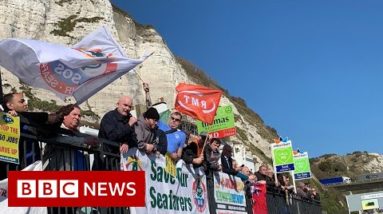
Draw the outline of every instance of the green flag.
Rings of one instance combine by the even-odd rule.
[[[234,115],[233,110],[231,106],[224,106],[218,108],[213,124],[209,125],[206,123],[200,121],[196,121],[197,128],[199,134],[203,132],[210,133],[222,130],[229,129],[235,127]]]

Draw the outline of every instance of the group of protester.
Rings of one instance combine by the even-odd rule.
[[[320,197],[319,194],[314,187],[312,187],[308,184],[306,184],[302,182],[298,182],[297,185],[297,195],[304,199],[319,201],[320,201]]]
[[[294,193],[294,186],[290,179],[291,173],[278,173],[275,181],[275,175],[273,171],[266,165],[261,165],[256,173],[255,173],[257,180],[265,183],[267,187],[267,191],[272,192],[277,192],[281,193],[285,195],[289,195],[294,194],[302,199],[307,200],[314,200],[319,201],[320,197],[315,188],[309,186],[311,185],[301,182],[297,182],[296,191]]]
[[[125,153],[131,148],[136,148],[149,154],[158,152],[164,155],[168,153],[171,158],[175,162],[182,158],[188,164],[192,164],[196,167],[203,166],[208,170],[217,171],[221,170],[227,173],[241,176],[242,179],[247,180],[249,176],[249,168],[242,166],[240,167],[236,166],[236,162],[231,158],[232,148],[228,145],[224,145],[223,150],[223,155],[221,156],[219,149],[222,143],[220,139],[210,138],[205,135],[198,136],[187,133],[179,129],[182,118],[182,114],[176,111],[171,113],[167,124],[159,121],[160,116],[157,110],[150,106],[142,115],[137,118],[130,113],[133,107],[133,99],[128,96],[123,96],[118,99],[115,109],[106,113],[101,120],[98,138],[79,133],[79,128],[81,120],[81,109],[78,105],[71,104],[61,107],[56,113],[34,112],[29,112],[27,103],[23,93],[11,93],[5,95],[3,99],[4,103],[3,105],[4,111],[14,116],[19,116],[21,121],[21,125],[20,129],[22,133],[31,134],[35,136],[41,136],[49,140],[51,136],[56,140],[61,136],[74,136],[81,137],[84,144],[93,147],[102,147],[103,152],[115,154]],[[25,139],[20,139],[19,149],[20,159],[20,165],[25,166],[32,163],[32,161],[40,160],[41,156],[50,163],[48,169],[57,170],[62,170],[69,169],[68,164],[75,166],[74,170],[79,169],[83,169],[81,162],[83,154],[78,151],[71,155],[63,155],[71,158],[70,163],[57,163],[66,157],[56,157],[63,152],[56,152],[61,145],[48,143],[41,154],[39,144],[24,142]],[[100,156],[96,156],[93,167],[100,170],[105,169],[105,164]],[[109,144],[103,144],[100,139],[104,139],[118,143],[119,147],[112,146]],[[10,170],[18,168],[11,165]],[[3,179],[7,175],[2,175]],[[254,179],[254,175],[249,177]]]
[[[174,112],[170,115],[169,124],[159,123],[160,116],[156,109],[152,107],[148,108],[138,119],[132,116],[130,112],[133,106],[133,101],[131,97],[127,96],[123,96],[117,101],[115,109],[105,114],[101,121],[98,138],[79,133],[79,129],[81,117],[81,110],[79,106],[71,104],[61,107],[56,113],[34,112],[28,112],[28,105],[22,93],[11,93],[5,95],[3,99],[4,103],[3,105],[4,111],[14,116],[20,116],[20,132],[22,133],[45,138],[48,142],[52,136],[56,140],[60,141],[60,136],[76,136],[81,138],[84,144],[90,147],[102,147],[102,151],[114,154],[125,153],[131,148],[135,147],[149,154],[158,152],[162,154],[169,153],[171,158],[175,161],[181,158],[182,152],[186,138],[186,134],[177,128],[181,124],[182,115],[178,112]],[[78,170],[84,169],[82,162],[84,154],[79,151],[66,155],[63,150],[57,151],[61,146],[54,143],[48,143],[44,148],[42,154],[38,143],[25,141],[22,137],[19,144],[20,165],[24,167],[41,158],[45,161],[50,162],[47,169],[58,170],[71,169],[66,166],[70,165]],[[95,169],[101,170],[105,169],[105,164],[102,157],[96,155],[94,165]],[[5,178],[8,170],[20,169],[16,164],[5,164],[1,162],[1,167],[7,167],[7,170],[1,170],[2,173],[1,178]],[[119,147],[103,144],[100,139],[104,139],[118,143]],[[65,160],[65,163],[57,163],[62,161],[68,156],[72,160]],[[61,154],[66,157],[57,157]]]
[[[288,175],[279,174],[276,181],[273,171],[266,165],[261,165],[258,171],[254,173],[246,166],[238,164],[233,158],[233,148],[229,145],[216,138],[211,138],[206,134],[198,135],[188,134],[180,129],[182,114],[176,111],[172,112],[167,123],[161,122],[159,112],[153,107],[148,106],[147,110],[137,118],[130,113],[133,108],[133,99],[128,96],[123,96],[118,99],[115,109],[107,112],[101,120],[98,138],[80,133],[79,128],[81,120],[81,107],[71,104],[61,107],[56,113],[34,112],[28,112],[28,106],[22,93],[12,93],[4,96],[3,101],[4,112],[20,117],[20,132],[46,139],[47,143],[41,151],[39,143],[32,139],[20,139],[19,145],[20,165],[0,162],[0,180],[6,178],[8,170],[20,170],[20,166],[26,166],[37,160],[43,160],[45,170],[89,170],[85,150],[91,151],[95,148],[103,152],[94,154],[93,170],[108,170],[108,164],[105,160],[105,154],[114,154],[117,158],[122,153],[127,153],[132,147],[148,154],[168,154],[175,163],[181,159],[187,164],[191,164],[195,167],[204,167],[208,183],[213,181],[214,172],[220,171],[240,178],[245,184],[247,194],[250,198],[256,182],[266,184],[268,188],[290,194],[294,191]],[[303,197],[319,200],[319,196],[314,189],[303,186],[298,183],[297,194]],[[56,142],[68,137],[72,137],[71,144],[85,146],[81,149],[66,148]],[[104,143],[108,141],[115,142],[113,144]]]

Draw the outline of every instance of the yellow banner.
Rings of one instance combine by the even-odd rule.
[[[8,114],[1,112],[0,113],[0,161],[2,161],[19,164],[19,150],[20,128],[20,121],[19,117],[13,117]]]
[[[176,177],[177,173],[176,170],[176,166],[175,164],[168,153],[165,156],[166,162],[166,166],[165,171],[174,177]]]

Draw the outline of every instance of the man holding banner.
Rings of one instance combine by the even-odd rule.
[[[54,113],[49,114],[44,112],[27,112],[28,106],[24,97],[23,93],[11,93],[4,96],[4,110],[11,113],[12,115],[20,117],[20,125],[17,131],[19,133],[24,133],[31,134],[37,136],[50,136],[54,134],[59,128],[64,116],[63,112],[66,110],[66,106],[63,107],[61,111]],[[17,158],[15,162],[8,163],[8,166],[2,162],[0,162],[0,179],[7,178],[7,170],[19,170],[29,165],[38,160],[41,160],[41,150],[39,144],[36,140],[26,139],[19,136],[17,140],[18,145]]]

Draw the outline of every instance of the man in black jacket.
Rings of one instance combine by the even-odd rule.
[[[129,148],[137,147],[137,141],[133,126],[136,122],[138,120],[129,113],[133,107],[133,101],[131,97],[127,96],[122,96],[118,101],[116,105],[116,109],[109,112],[105,114],[101,121],[98,137],[118,143],[119,144],[115,146],[111,145],[103,144],[103,151],[118,155],[121,153],[125,153],[128,152]],[[95,160],[94,169],[105,169],[104,157],[101,153],[100,155],[96,155]]]
[[[203,143],[201,138],[202,137],[191,134],[190,134],[188,139],[187,146],[182,150],[182,154],[181,158],[183,159],[186,164],[193,164],[193,167],[197,168],[198,167],[202,164],[204,159],[202,151],[199,153],[200,148],[198,147]]]
[[[130,114],[133,104],[132,98],[128,96],[122,96],[118,101],[116,105],[116,109],[111,111],[104,115],[101,121],[98,137],[102,138],[119,143],[119,149],[114,147],[105,146],[106,151],[116,154],[120,152],[126,153],[130,148],[137,147],[137,142],[133,126],[136,123],[137,119]]]
[[[258,181],[265,181],[268,188],[269,189],[273,189],[276,185],[274,181],[267,175],[268,171],[268,169],[267,165],[261,165],[259,168],[258,172],[255,172],[255,176],[256,176]]]

